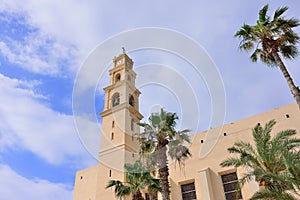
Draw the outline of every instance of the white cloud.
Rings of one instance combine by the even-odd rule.
[[[19,200],[22,199],[38,200],[42,199],[47,200],[71,200],[73,191],[71,190],[70,186],[58,183],[53,183],[46,180],[36,179],[31,180],[21,176],[14,171],[6,165],[0,163],[0,189],[1,187],[0,193],[1,199]]]
[[[28,150],[32,152],[43,159],[52,164],[59,164],[73,162],[76,160],[76,164],[82,166],[86,166],[87,162],[91,162],[91,158],[81,144],[75,129],[72,116],[60,113],[57,112],[42,104],[39,100],[40,96],[32,89],[32,83],[25,82],[15,79],[11,79],[0,74],[0,94],[1,98],[0,111],[0,127],[1,131],[0,144],[0,149],[13,148],[19,148]],[[81,162],[77,162],[80,158]],[[94,141],[98,143],[100,141]]]
[[[67,72],[72,71],[71,66],[72,66],[74,71],[74,65],[78,59],[74,59],[76,52],[75,47],[67,43],[62,41],[58,41],[49,35],[42,34],[38,29],[34,31],[30,31],[21,37],[16,39],[9,36],[0,39],[0,53],[11,63],[16,64],[22,68],[34,73],[50,75],[57,75],[67,71]],[[14,20],[12,19],[5,19],[8,20]]]
[[[103,18],[99,18],[99,13],[97,10],[97,1],[90,1],[87,3],[81,0],[47,1],[37,1],[33,0],[25,1],[4,0],[0,6],[0,10],[7,11],[14,13],[21,13],[26,16],[28,25],[38,28],[42,35],[49,35],[56,39],[58,42],[65,41],[77,47],[81,58],[85,57],[89,51],[97,45],[101,40],[99,34],[99,29],[101,30],[97,24]]]

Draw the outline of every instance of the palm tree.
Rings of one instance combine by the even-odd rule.
[[[236,32],[235,36],[242,39],[239,46],[241,50],[249,51],[255,49],[250,58],[253,62],[257,62],[258,59],[270,66],[275,66],[279,67],[282,72],[295,99],[300,108],[300,89],[295,85],[282,60],[281,57],[289,59],[295,58],[298,54],[297,46],[296,45],[299,41],[299,37],[292,29],[299,26],[299,20],[292,18],[287,20],[283,15],[288,8],[289,7],[284,7],[277,9],[271,18],[267,13],[268,9],[268,5],[265,5],[259,12],[259,18],[257,21],[256,25],[252,26],[245,24],[242,26],[240,30]]]
[[[259,200],[263,199],[270,200],[296,200],[296,197],[291,194],[285,193],[284,193],[280,191],[265,189],[260,191],[259,191],[254,194],[251,198],[251,200]]]
[[[189,149],[184,145],[191,142],[188,135],[189,130],[176,131],[175,129],[177,117],[176,113],[169,113],[161,109],[160,114],[152,113],[148,120],[150,123],[139,123],[140,126],[143,127],[143,131],[140,135],[141,149],[142,154],[150,153],[149,159],[150,157],[152,167],[157,167],[161,189],[162,199],[165,200],[170,200],[170,187],[168,179],[169,173],[167,154],[167,151],[171,159],[177,160],[175,161],[179,163],[179,165],[183,164],[185,158],[191,156]]]
[[[124,184],[122,181],[116,180],[110,180],[107,185],[106,188],[115,187],[114,191],[116,196],[117,197],[121,199],[126,196],[132,195],[132,200],[145,200],[142,196],[141,190],[146,189],[147,189],[151,192],[155,192],[160,191],[159,183],[158,179],[154,179],[151,175],[148,169],[145,168],[140,160],[138,160],[133,164],[125,164],[126,176],[126,181]]]
[[[241,141],[235,142],[233,146],[228,149],[229,153],[237,154],[239,157],[230,157],[219,164],[223,167],[235,166],[233,167],[242,167],[246,168],[248,172],[239,180],[241,187],[247,181],[254,179],[259,183],[261,190],[254,194],[253,199],[288,199],[298,194],[297,189],[299,189],[299,184],[300,178],[299,174],[300,166],[299,162],[300,158],[299,147],[300,149],[300,139],[291,137],[296,134],[296,130],[285,130],[278,133],[271,139],[271,134],[272,129],[276,123],[275,120],[272,120],[263,127],[257,124],[252,131],[252,135],[254,139],[254,147],[249,142]],[[274,197],[280,195],[282,196],[276,198]]]

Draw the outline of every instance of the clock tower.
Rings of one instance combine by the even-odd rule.
[[[77,172],[76,176],[74,192],[74,200],[90,200],[115,199],[114,190],[111,188],[107,189],[105,188],[109,180],[116,180],[125,181],[124,164],[127,163],[133,163],[138,156],[139,144],[135,134],[139,133],[139,127],[135,124],[143,118],[139,111],[139,98],[140,92],[135,86],[136,73],[133,70],[133,60],[126,54],[123,48],[123,53],[113,59],[113,67],[109,70],[110,82],[109,86],[104,88],[105,94],[104,110],[100,114],[102,118],[102,129],[99,154],[99,162],[97,166],[82,170]]]
[[[104,111],[99,114],[102,116],[102,136],[100,144],[99,161],[104,164],[108,164],[113,168],[123,171],[124,167],[124,163],[131,162],[134,160],[134,154],[138,153],[138,142],[134,135],[139,132],[139,127],[135,124],[140,121],[143,117],[139,112],[139,103],[138,99],[141,92],[135,87],[135,83],[136,73],[132,70],[133,62],[125,52],[117,57],[113,61],[113,68],[109,71],[110,79],[110,85],[104,88],[105,94]]]

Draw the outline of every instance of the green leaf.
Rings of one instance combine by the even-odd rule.
[[[264,6],[259,12],[259,21],[261,22],[265,22],[267,19],[268,18],[267,15],[266,16],[269,6],[268,4]]]
[[[277,9],[274,14],[273,19],[273,20],[277,20],[282,14],[288,10],[288,7],[283,7],[278,9]]]

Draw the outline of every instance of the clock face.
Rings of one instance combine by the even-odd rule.
[[[122,62],[122,60],[118,60],[117,63],[117,65],[120,65]]]

